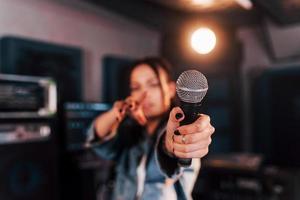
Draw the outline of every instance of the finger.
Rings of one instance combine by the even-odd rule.
[[[167,133],[171,135],[173,135],[174,131],[180,126],[180,120],[181,122],[184,118],[184,114],[181,108],[179,107],[174,107],[171,111],[169,115],[169,117],[167,125]]]
[[[136,112],[133,114],[133,118],[135,118],[140,125],[145,125],[147,122],[147,118],[145,116],[143,111],[141,110],[138,111],[140,112]]]
[[[146,91],[142,93],[143,94],[137,97],[135,96],[130,96],[125,99],[125,103],[126,101],[127,105],[128,103],[131,109],[134,107],[140,106],[145,99],[147,95],[147,91]]]
[[[125,104],[127,104],[127,106],[130,110],[133,105],[134,101],[132,97],[130,96],[125,99]]]
[[[180,133],[181,134],[189,134],[203,131],[204,129],[208,128],[209,125],[210,127],[210,117],[207,115],[201,114],[197,120],[191,124],[185,125],[182,126],[178,128],[178,130]]]
[[[137,107],[136,105],[136,101],[134,100],[132,100],[134,99],[130,96],[126,98],[125,103],[126,113],[131,116],[132,116],[133,111],[135,111]]]
[[[196,143],[202,140],[204,140],[211,136],[215,131],[215,129],[214,127],[210,125],[209,127],[201,132],[198,132],[190,134],[186,134],[185,137],[185,144],[189,144]],[[182,135],[174,135],[174,137],[173,138],[175,143],[182,144]]]
[[[124,103],[121,108],[120,111],[121,114],[124,115],[128,114],[129,105],[125,102]]]
[[[171,111],[169,115],[169,121],[174,122],[172,123],[177,124],[179,125],[180,121],[182,121],[184,118],[184,114],[181,108],[179,107],[174,107]]]
[[[211,143],[211,139],[210,137],[204,140],[198,141],[197,143],[189,144],[183,144],[175,143],[173,144],[174,148],[174,150],[179,151],[177,152],[187,153],[196,151],[207,148]]]
[[[125,107],[121,109],[120,109],[117,115],[117,121],[121,122],[125,117],[126,115],[126,108]]]
[[[136,101],[132,101],[128,104],[129,112],[133,112],[137,110],[138,106],[137,107],[137,102]]]
[[[114,104],[113,109],[115,110],[114,112],[116,113],[116,117],[117,121],[121,121],[125,115],[126,112],[125,103],[124,101],[116,101]]]
[[[113,106],[113,108],[114,108],[119,111],[119,109],[121,109],[124,103],[123,101],[116,101]]]
[[[206,149],[202,149],[195,151],[187,153],[176,151],[174,148],[174,155],[179,158],[201,158],[205,156],[208,152],[209,151],[208,148],[204,148]]]
[[[130,96],[128,97],[127,97],[125,101],[126,101],[127,109],[127,114],[135,120],[141,125],[145,125],[147,123],[147,119],[140,105],[137,101],[133,99],[134,98]],[[143,96],[142,98],[144,98]]]
[[[171,111],[169,115],[169,117],[167,125],[167,131],[166,138],[168,143],[170,143],[169,146],[172,146],[173,149],[173,142],[174,132],[180,125],[180,121],[183,120],[184,116],[183,112],[180,107],[174,107]],[[180,119],[178,119],[178,112],[181,116],[182,115]],[[177,114],[177,119],[176,117]]]

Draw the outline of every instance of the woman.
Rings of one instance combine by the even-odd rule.
[[[158,58],[146,58],[135,63],[130,72],[129,82],[130,88],[130,95],[124,100],[115,102],[111,110],[97,117],[93,123],[92,127],[89,131],[89,144],[92,144],[96,152],[104,158],[116,161],[116,182],[114,190],[113,199],[124,200],[142,199],[146,200],[151,199],[185,199],[190,198],[191,185],[189,191],[182,186],[193,182],[190,178],[184,185],[182,182],[192,170],[178,167],[177,162],[178,158],[201,158],[208,153],[208,147],[211,142],[211,135],[214,130],[207,115],[201,115],[194,123],[183,126],[178,125],[184,118],[184,112],[178,107],[173,108],[175,93],[175,83],[171,80],[169,65],[165,60]],[[174,134],[175,130],[179,133]],[[94,141],[98,138],[98,142]]]

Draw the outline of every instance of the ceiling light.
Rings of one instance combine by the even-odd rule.
[[[204,6],[208,6],[212,5],[215,1],[216,0],[192,0],[192,4],[197,5]]]
[[[251,1],[252,0],[235,0],[239,5],[245,9],[249,10],[252,9],[253,5]]]
[[[214,48],[216,44],[216,36],[214,32],[211,29],[202,27],[204,28],[202,28],[197,29],[192,35],[191,40],[191,45],[192,47],[197,53],[202,54],[207,54],[211,52]]]

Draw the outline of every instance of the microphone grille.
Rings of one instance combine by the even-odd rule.
[[[177,80],[176,84],[176,88],[177,94],[181,101],[189,103],[200,103],[206,94],[208,89],[208,85],[206,77],[200,72],[196,70],[187,70],[182,73]]]

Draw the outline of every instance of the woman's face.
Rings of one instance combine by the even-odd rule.
[[[140,99],[144,95],[146,96],[142,102],[142,107],[147,119],[158,117],[160,116],[170,108],[171,98],[173,98],[175,94],[175,83],[168,81],[166,72],[161,68],[159,68],[159,78],[155,73],[147,64],[142,64],[136,67],[135,67],[131,74],[130,78],[130,82],[131,96],[135,99]]]

